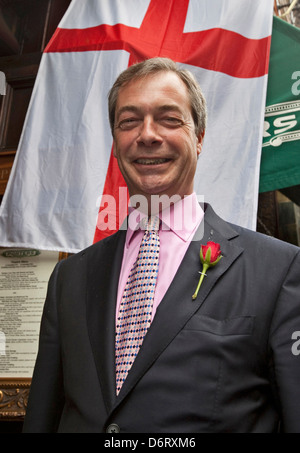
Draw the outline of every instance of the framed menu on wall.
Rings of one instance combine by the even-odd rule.
[[[25,414],[31,380],[37,353],[41,318],[50,276],[57,262],[65,256],[56,252],[27,249],[8,249],[0,248],[0,419],[22,418]]]

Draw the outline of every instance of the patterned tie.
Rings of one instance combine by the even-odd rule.
[[[144,226],[145,232],[140,247],[137,259],[130,272],[125,288],[120,306],[117,322],[116,331],[116,393],[118,394],[122,386],[133,363],[151,323],[153,301],[158,271],[159,257],[159,237],[158,233],[159,223],[159,218],[154,216],[147,219],[146,217]]]

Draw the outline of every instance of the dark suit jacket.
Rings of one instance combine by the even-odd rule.
[[[206,206],[204,239],[192,242],[170,287],[160,305],[146,338],[118,397],[115,396],[114,347],[115,323],[115,308],[119,275],[126,232],[121,231],[58,264],[51,278],[42,323],[39,350],[24,427],[24,432],[104,432],[112,422],[119,426],[122,433],[145,432],[187,433],[208,432],[276,432],[279,426],[285,432],[300,432],[300,357],[292,353],[293,333],[300,330],[300,257],[298,248],[225,222]],[[197,285],[201,268],[199,256],[200,243],[205,244],[208,239],[220,243],[223,257],[216,267],[209,269],[196,300],[191,299]]]

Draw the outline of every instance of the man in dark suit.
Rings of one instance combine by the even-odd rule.
[[[121,74],[111,91],[109,100],[111,125],[114,138],[114,153],[129,190],[131,198],[142,206],[140,217],[159,214],[161,225],[158,235],[160,239],[159,266],[149,328],[120,388],[116,388],[115,340],[127,277],[138,255],[143,232],[129,223],[128,227],[58,264],[51,277],[42,321],[39,350],[24,427],[25,432],[195,433],[206,432],[300,432],[300,360],[297,343],[300,329],[300,257],[298,248],[223,221],[208,204],[200,207],[193,192],[194,175],[204,136],[206,116],[205,101],[198,85],[189,73],[180,70],[168,59],[152,59],[129,68]],[[196,298],[192,298],[202,269],[199,256],[200,247],[209,241],[220,245],[222,257],[215,266],[208,269]],[[158,195],[172,201],[169,211],[158,209],[158,204],[151,203]]]

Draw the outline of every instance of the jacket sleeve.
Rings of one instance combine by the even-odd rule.
[[[58,427],[61,414],[64,402],[60,347],[60,343],[57,310],[57,281],[60,262],[54,270],[49,282],[47,295],[42,318],[39,343],[39,349],[32,380],[27,409],[23,429],[23,433],[41,433],[56,432]]]
[[[279,293],[271,327],[269,343],[271,349],[272,365],[276,391],[281,415],[281,431],[291,433],[300,433],[300,342],[297,343],[300,337],[300,252],[298,252],[290,266]]]

